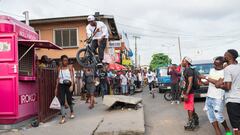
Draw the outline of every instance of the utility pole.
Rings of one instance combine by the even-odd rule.
[[[179,50],[180,62],[182,61],[182,55],[181,52],[182,54],[181,50],[180,37],[178,37],[178,42]]]
[[[138,67],[138,52],[137,43],[137,39],[141,39],[140,38],[139,36],[133,36],[133,37],[135,40],[135,67]]]

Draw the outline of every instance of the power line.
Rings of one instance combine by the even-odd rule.
[[[216,36],[212,35],[195,35],[197,36],[191,35],[184,35],[180,33],[176,33],[166,32],[154,30],[144,28],[130,25],[117,22],[115,23],[117,24],[124,27],[131,29],[133,29],[139,31],[145,31],[149,32],[154,33],[164,34],[171,35],[171,37],[174,36],[172,37],[180,36],[184,38],[193,38],[208,39],[214,39],[219,40],[219,38],[236,38],[236,37],[238,38],[240,34],[236,33],[234,36],[234,34],[226,36],[227,35],[214,35]],[[159,36],[163,36],[161,35],[156,36],[158,37]],[[140,32],[135,32],[138,33]],[[167,35],[164,35],[164,37],[165,36]],[[153,34],[155,35],[157,34]]]
[[[99,8],[93,8],[91,5],[91,7],[87,5],[80,3],[77,2],[72,0],[67,0],[77,4],[82,7],[95,10],[96,11],[101,11],[101,12],[104,10],[100,10]],[[157,32],[163,33],[167,34],[165,33],[179,35],[183,36],[187,36],[189,35],[185,35],[181,33],[176,33],[166,32],[160,31],[162,32],[158,31]],[[114,16],[119,16],[117,17],[123,18],[132,19],[133,21],[133,18],[125,17],[118,15],[114,14]],[[160,27],[152,24],[147,24],[150,26],[154,26],[159,28]],[[135,26],[131,26],[129,24],[128,27],[133,27]],[[123,24],[122,25],[128,26],[124,24]],[[149,30],[152,31],[156,31],[154,30]],[[120,24],[122,23],[118,23]],[[146,28],[145,30],[147,30]]]
[[[136,33],[128,32],[128,34],[134,36],[132,35],[137,35],[141,37],[155,38],[175,38],[178,36],[171,36],[157,35],[151,35],[140,33]]]
[[[146,24],[152,27],[158,28],[158,30],[160,26],[161,28],[171,30],[169,31],[174,30],[172,28],[168,28],[158,25],[144,22],[146,23],[143,24]],[[128,17],[118,15],[114,15],[116,16],[123,19],[127,21],[134,20],[135,20],[135,19]],[[140,19],[140,21],[145,21],[147,20]],[[139,19],[138,20],[139,22]],[[176,30],[177,30],[177,29],[176,28]]]
[[[229,42],[223,43],[220,47],[219,43],[218,45],[214,44],[208,44],[208,47],[204,46],[200,45],[202,46],[196,46],[188,47],[184,47],[184,50],[187,50],[185,49],[190,50],[196,50],[207,51],[212,50],[214,53],[215,50],[219,50],[220,48],[224,48],[228,47],[229,49],[229,46],[233,46],[237,45],[235,44],[236,45],[232,44],[238,41],[240,41],[240,39],[236,40],[234,40]]]
[[[151,29],[140,28],[141,29],[145,31],[147,31],[155,33],[169,34],[177,36],[180,36],[184,38],[189,37],[194,37],[194,35],[187,34],[181,33],[168,32],[164,31],[150,30]],[[86,2],[87,1],[82,1],[80,0],[81,2],[80,4],[79,1],[77,2],[73,0],[67,0],[70,1],[73,3],[75,3],[82,7],[92,10],[103,12],[103,10],[101,10],[98,8],[92,7],[92,5],[90,6],[82,3]],[[196,37],[207,38],[229,38],[229,36],[219,35],[201,35]],[[120,18],[125,18],[127,21],[132,20],[136,20],[132,18],[119,15],[115,15],[117,14],[114,15]],[[140,29],[137,27],[133,26],[120,23],[117,23],[120,25],[131,28],[138,29],[138,30]],[[158,27],[163,27],[161,26],[148,23],[144,23],[147,24],[150,26],[154,26],[160,28]],[[144,21],[146,20],[141,20]],[[106,9],[105,11],[107,11]],[[164,29],[166,29],[165,27]]]
[[[216,47],[224,47],[229,46],[229,45],[237,42],[240,41],[240,39],[236,39],[238,40],[234,40],[223,43],[223,45],[219,46],[219,43],[218,45],[214,44],[209,44],[208,47],[204,47],[203,50],[215,49],[214,48],[216,49]]]
[[[116,24],[127,27],[139,30],[143,30],[156,33],[168,34],[177,35],[188,36],[190,35],[183,35],[179,33],[163,32],[165,31],[152,30],[148,29],[135,26],[125,24],[117,22],[116,23]]]

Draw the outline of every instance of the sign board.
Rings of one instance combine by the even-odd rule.
[[[112,48],[117,48],[121,47],[121,41],[117,40],[113,41],[110,41],[109,43],[109,47]]]
[[[37,100],[37,94],[35,93],[31,94],[24,94],[19,96],[19,104],[25,104],[33,102],[36,102]]]
[[[0,52],[7,52],[11,50],[11,44],[7,42],[0,42]]]
[[[132,60],[128,59],[123,59],[122,62],[123,65],[132,65]]]

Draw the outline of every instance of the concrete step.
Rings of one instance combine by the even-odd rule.
[[[142,98],[135,97],[131,96],[117,95],[108,95],[104,96],[103,104],[109,107],[109,108],[113,106],[115,103],[119,102],[129,104],[136,105],[141,102],[142,102]]]
[[[144,135],[145,131],[144,122],[144,114],[143,107],[136,110],[131,109],[117,110],[112,111],[104,113],[104,118],[102,122],[103,123],[100,123],[94,134],[95,135]]]

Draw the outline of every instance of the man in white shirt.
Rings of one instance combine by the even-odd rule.
[[[239,135],[240,133],[240,66],[237,62],[236,60],[238,57],[239,56],[237,51],[233,49],[229,49],[224,55],[224,59],[225,59],[227,63],[227,67],[225,67],[224,72],[224,79],[220,79],[216,84],[215,86],[218,88],[221,88],[225,90],[226,91],[225,98],[226,105],[229,118],[231,124],[233,128],[234,134],[235,135]]]
[[[96,21],[94,16],[90,15],[87,19],[89,24],[88,24],[86,28],[87,36],[89,38],[93,36],[92,46],[96,54],[96,50],[98,47],[98,54],[100,62],[101,64],[104,57],[104,51],[106,47],[107,41],[109,37],[109,35],[107,27],[104,23],[100,21]]]
[[[154,75],[152,71],[150,70],[148,70],[148,73],[146,75],[148,82],[150,93],[152,92],[153,84],[154,79]]]
[[[224,78],[224,71],[223,69],[224,59],[221,55],[214,60],[214,68],[210,70],[210,72],[208,77],[202,77],[208,81],[202,83],[209,84],[206,101],[205,104],[204,110],[206,111],[208,118],[210,122],[213,126],[215,130],[216,135],[222,135],[221,131],[219,127],[218,123],[221,123],[223,126],[226,132],[230,132],[230,130],[224,118],[223,112],[224,110],[224,98],[225,92],[223,89],[217,88],[216,89],[215,84],[220,78]]]
[[[127,85],[128,83],[128,79],[126,75],[126,73],[127,72],[123,71],[123,74],[120,75],[121,83],[122,93],[123,95],[127,95],[128,93],[128,89]]]

